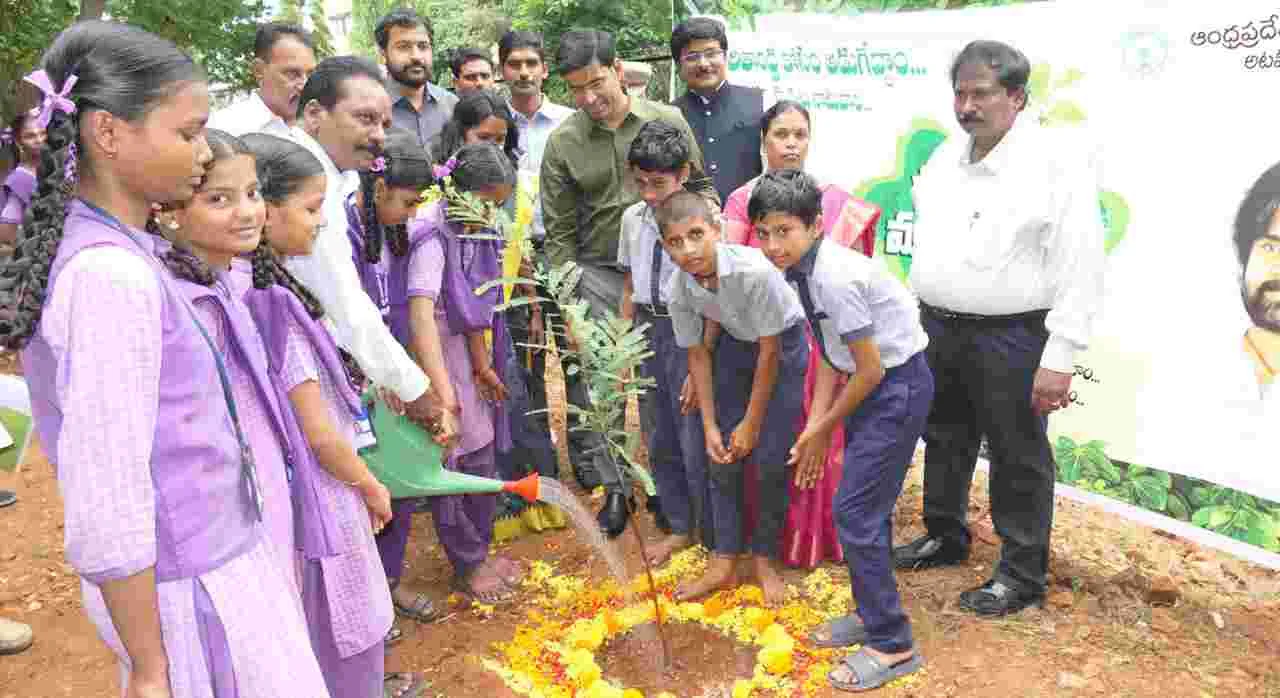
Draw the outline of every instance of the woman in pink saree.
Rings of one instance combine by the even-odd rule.
[[[844,561],[832,515],[832,500],[841,478],[844,437],[842,426],[833,431],[823,475],[812,489],[803,489],[790,482],[790,499],[780,551],[782,559],[788,566],[813,568],[825,560]],[[762,141],[767,170],[804,168],[811,136],[811,121],[807,109],[797,102],[783,100],[768,109],[762,118]],[[871,256],[875,246],[875,231],[880,212],[878,207],[855,197],[836,184],[823,185],[822,230],[828,239]],[[724,205],[724,242],[759,246],[746,211],[756,182],[754,178],[733,192]],[[804,419],[807,419],[814,388],[815,366],[821,358],[810,332],[810,358],[805,381]],[[748,465],[744,514],[750,521],[754,519],[756,497],[755,476]]]

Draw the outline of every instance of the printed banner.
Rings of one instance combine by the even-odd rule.
[[[1030,102],[1020,119],[1035,119],[1096,165],[1108,260],[1105,296],[1090,349],[1079,357],[1073,384],[1074,404],[1051,418],[1061,480],[1213,529],[1277,552],[1280,546],[1280,430],[1280,392],[1274,374],[1280,361],[1280,224],[1270,222],[1280,198],[1280,172],[1262,177],[1280,158],[1273,138],[1272,88],[1280,71],[1280,9],[1274,2],[1184,3],[1115,0],[1104,4],[1078,1],[979,9],[846,16],[804,12],[730,16],[730,80],[807,104],[815,117],[808,169],[821,179],[843,185],[883,208],[876,251],[904,281],[910,271],[913,237],[912,182],[935,148],[946,139],[967,138],[954,119],[949,71],[954,56],[970,39],[996,39],[1015,45],[1031,59]],[[1269,194],[1245,202],[1255,186]]]

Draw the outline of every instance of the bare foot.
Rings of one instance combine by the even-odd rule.
[[[503,580],[506,585],[514,589],[519,587],[524,575],[524,568],[519,562],[505,556],[499,555],[495,555],[490,558],[494,567]]]
[[[687,601],[698,598],[722,589],[726,589],[736,585],[736,568],[737,558],[718,555],[713,555],[704,574],[698,579],[692,582],[683,583],[677,587],[675,598],[679,601]]]
[[[474,602],[492,605],[507,602],[514,596],[513,591],[506,585],[490,559],[479,565],[464,577],[460,576],[455,576],[453,584],[456,591],[468,597]]]
[[[675,553],[690,546],[691,540],[689,536],[684,534],[674,534],[665,536],[654,544],[649,550],[649,561],[651,565],[658,566],[665,564]]]
[[[757,556],[752,558],[755,575],[763,591],[766,604],[772,606],[778,606],[785,603],[787,593],[785,584],[771,559],[767,557]]]

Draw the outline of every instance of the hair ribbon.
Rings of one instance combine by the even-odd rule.
[[[456,157],[451,157],[442,165],[433,167],[433,176],[437,179],[443,179],[450,176],[458,166],[458,161]]]
[[[55,90],[46,71],[41,69],[24,77],[24,81],[36,87],[42,92],[43,96],[41,103],[37,108],[32,110],[35,116],[36,124],[43,129],[47,127],[55,109],[69,115],[76,113],[76,105],[68,96],[78,80],[77,76],[73,74],[68,76],[63,82],[61,90]]]
[[[370,172],[375,173],[383,173],[386,169],[386,159],[384,156],[380,156],[375,159],[370,167]]]

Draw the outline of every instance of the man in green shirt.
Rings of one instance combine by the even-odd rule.
[[[692,131],[678,109],[626,94],[623,68],[611,33],[595,30],[573,30],[562,35],[557,54],[557,67],[572,91],[578,110],[564,121],[548,139],[541,168],[540,189],[545,230],[545,251],[552,267],[574,260],[583,270],[578,292],[594,314],[617,313],[622,295],[623,273],[617,265],[622,213],[640,198],[626,183],[626,158],[631,143],[643,124],[654,119],[664,119],[684,132],[692,153],[689,187],[719,204],[713,184],[704,174],[701,154]],[[600,517],[601,526],[612,536],[622,532],[628,519],[625,476],[613,467],[600,448],[593,457],[593,465],[608,493]],[[570,385],[569,400],[585,405],[585,385]],[[583,451],[600,445],[599,437],[583,440]]]

